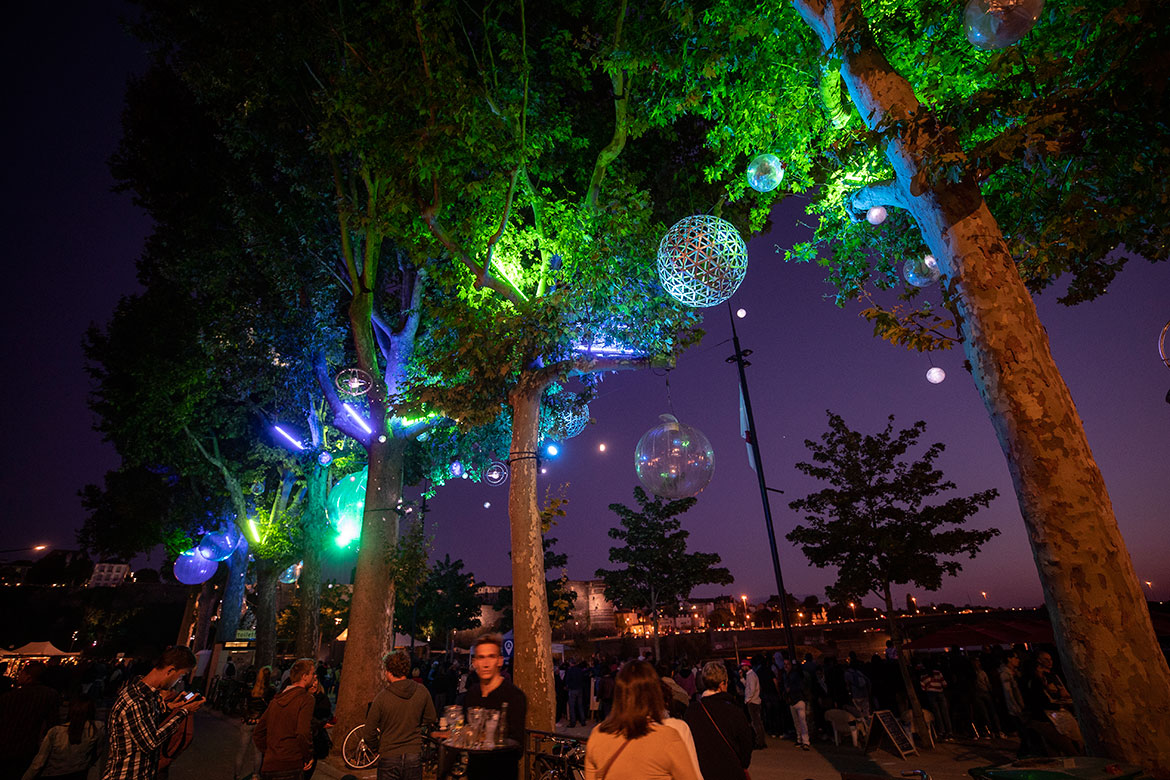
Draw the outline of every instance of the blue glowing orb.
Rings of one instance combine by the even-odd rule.
[[[218,562],[229,558],[238,545],[242,535],[234,523],[229,523],[217,530],[205,534],[195,549],[207,560]]]
[[[784,173],[784,166],[776,155],[765,153],[757,156],[749,163],[746,173],[749,185],[758,192],[768,192],[776,188],[782,181]]]
[[[714,463],[713,450],[706,436],[691,426],[681,423],[671,415],[660,415],[661,422],[642,436],[635,450],[635,470],[641,484],[652,494],[670,499],[677,499],[696,495],[706,487],[713,475]]]
[[[723,303],[733,295],[745,278],[748,258],[745,242],[732,224],[720,218],[710,215],[698,215],[685,218],[672,226],[660,243],[657,256],[657,268],[660,281],[667,293],[684,305],[696,308],[710,307]]]
[[[343,477],[336,483],[330,492],[326,502],[327,515],[337,534],[336,543],[343,547],[358,539],[361,533],[368,476],[368,467]]]
[[[1018,42],[1027,35],[1039,18],[1044,6],[1044,0],[969,0],[964,11],[964,26],[969,43],[980,49],[991,50],[1006,48]]]
[[[332,463],[333,459],[332,454],[327,451],[322,450],[319,454],[317,458],[319,464],[324,467],[328,466]]]
[[[921,258],[912,258],[906,261],[903,268],[903,274],[906,281],[912,285],[923,288],[931,286],[941,278],[941,273],[936,259],[929,254]]]
[[[218,568],[218,562],[207,559],[198,552],[198,548],[193,547],[182,552],[175,561],[173,569],[174,576],[179,582],[189,585],[199,585],[211,578]]]
[[[286,568],[279,576],[279,581],[284,584],[292,584],[298,581],[303,565],[303,560]]]

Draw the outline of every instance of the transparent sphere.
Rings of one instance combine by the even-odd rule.
[[[888,215],[887,208],[880,206],[875,206],[867,210],[866,218],[869,223],[873,225],[880,225],[885,221]]]
[[[671,415],[660,415],[661,423],[648,431],[642,436],[635,450],[635,470],[642,485],[652,494],[670,499],[677,499],[696,495],[704,489],[712,478],[714,466],[713,450],[706,436],[691,426],[679,422]]]
[[[218,562],[207,559],[198,552],[198,548],[191,548],[182,552],[175,561],[173,569],[174,576],[179,582],[189,585],[199,585],[211,578],[218,568]]]
[[[941,275],[936,259],[929,254],[921,258],[913,258],[906,261],[903,268],[903,274],[907,282],[915,286],[924,288],[932,285],[940,279]]]
[[[746,172],[749,185],[758,192],[768,192],[776,188],[782,181],[784,173],[784,166],[777,156],[769,153],[757,155],[749,164]]]
[[[292,584],[298,581],[303,565],[303,560],[288,567],[280,574],[278,578],[281,583],[288,584]]]
[[[745,277],[748,259],[746,245],[736,228],[728,222],[712,215],[695,215],[681,220],[671,227],[660,243],[657,256],[657,269],[660,281],[667,293],[684,305],[696,308],[709,307],[723,303],[733,295]]]
[[[326,509],[327,517],[337,534],[336,543],[340,546],[345,546],[360,537],[364,510],[366,489],[368,477],[368,466],[360,471],[349,474],[342,478],[333,486],[326,499]]]
[[[931,367],[926,373],[926,377],[929,382],[933,384],[938,384],[945,380],[946,374],[942,368],[938,367]]]
[[[210,561],[218,562],[227,559],[236,548],[242,535],[234,524],[228,524],[217,530],[205,534],[195,549],[203,557]]]
[[[1002,49],[1017,43],[1031,30],[1043,10],[1044,0],[969,0],[964,11],[964,26],[969,42],[976,47],[985,50]]]

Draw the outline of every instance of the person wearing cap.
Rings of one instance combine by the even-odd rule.
[[[767,747],[762,717],[762,704],[760,682],[757,672],[753,669],[750,659],[744,658],[741,662],[740,674],[744,685],[744,699],[754,734],[754,749],[762,749]]]

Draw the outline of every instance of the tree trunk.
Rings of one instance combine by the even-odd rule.
[[[508,396],[513,413],[511,451],[511,475],[509,489],[509,513],[511,536],[514,639],[514,682],[528,695],[528,729],[555,731],[555,700],[550,626],[545,579],[541,521],[537,503],[536,488],[538,469],[537,453],[540,403],[543,387],[527,387],[523,383]]]
[[[254,610],[256,621],[256,629],[255,662],[258,666],[275,665],[277,652],[276,643],[276,599],[279,571],[276,562],[270,559],[257,559],[256,564],[256,576]]]
[[[209,644],[211,623],[219,598],[219,588],[210,579],[202,584],[196,606],[195,629],[190,648],[195,652],[207,648]]]
[[[295,653],[300,658],[317,658],[320,642],[320,611],[322,556],[322,548],[325,542],[327,527],[326,506],[329,472],[327,468],[318,465],[313,468],[309,476],[306,505],[301,516],[303,540],[302,558],[303,564],[297,586],[297,598],[299,607],[296,631]]]
[[[221,642],[231,641],[235,639],[244,604],[245,581],[248,564],[247,553],[237,548],[227,560],[228,566],[227,578],[220,606],[220,619],[218,624],[216,641]]]
[[[657,610],[652,611],[652,627],[654,634],[654,645],[655,665],[662,661],[659,627],[659,616]]]
[[[876,48],[856,0],[843,0],[826,8],[820,1],[798,0],[796,6],[827,48],[857,32],[860,45],[839,46],[843,78],[868,127],[906,120],[906,129],[885,148],[902,194],[953,293],[965,352],[1009,466],[1080,724],[1090,751],[1141,765],[1157,777],[1170,778],[1170,671],[1156,641],[1146,602],[1124,545],[1102,477],[1092,455],[1076,407],[1050,353],[1046,333],[996,223],[971,177],[954,183],[921,178],[926,159],[943,154],[962,154],[958,142],[919,104],[911,88]]]
[[[897,662],[913,715],[914,729],[919,734],[919,740],[929,748],[935,748],[934,742],[927,727],[924,714],[909,669],[909,663],[904,646],[902,633],[894,612],[890,588],[887,582],[884,596],[892,641],[897,653]]]
[[[398,539],[398,503],[401,496],[405,440],[389,437],[386,442],[373,441],[369,447],[369,474],[346,646],[336,708],[338,726],[335,733],[344,735],[365,719],[367,705],[383,684],[382,659],[391,648],[395,589],[391,569],[393,549]],[[335,752],[340,753],[342,739],[336,739]]]

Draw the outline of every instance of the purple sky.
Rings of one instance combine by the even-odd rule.
[[[87,324],[108,319],[119,297],[135,288],[133,263],[149,224],[124,196],[112,195],[105,160],[116,146],[125,77],[144,63],[139,46],[119,30],[119,2],[78,3],[50,23],[46,8],[19,6],[6,29],[3,53],[14,91],[3,133],[9,150],[5,207],[10,301],[3,311],[5,383],[4,428],[9,437],[0,478],[0,549],[46,542],[69,548],[83,515],[75,491],[117,465],[112,452],[90,428],[80,342]],[[920,601],[980,602],[983,590],[993,605],[1039,605],[1039,585],[1005,464],[992,428],[958,351],[933,357],[949,374],[940,386],[925,382],[928,358],[876,341],[854,305],[841,311],[826,300],[821,268],[783,264],[771,247],[795,240],[796,203],[782,209],[774,235],[753,240],[748,276],[732,304],[748,309],[739,326],[743,346],[754,351],[749,377],[769,485],[787,491],[772,502],[786,584],[797,596],[822,593],[832,574],[811,568],[782,537],[798,520],[786,502],[817,488],[792,467],[808,454],[802,442],[824,432],[826,408],[842,414],[852,428],[873,432],[893,413],[900,428],[925,419],[925,441],[948,445],[939,465],[964,493],[996,486],[1002,494],[972,525],[998,527],[1003,532],[937,594],[917,594]],[[1152,581],[1154,597],[1170,599],[1170,570],[1165,533],[1170,495],[1167,391],[1170,373],[1159,361],[1156,340],[1169,315],[1170,266],[1134,261],[1101,300],[1069,310],[1056,304],[1054,292],[1038,300],[1053,350],[1086,425],[1140,579]],[[725,309],[717,308],[707,316],[707,336],[669,376],[676,416],[706,433],[716,452],[715,478],[685,520],[695,550],[718,552],[737,579],[730,588],[700,589],[695,595],[729,592],[760,600],[775,591],[756,483],[739,436],[735,368],[723,361],[732,351]],[[596,421],[552,462],[540,490],[568,483],[569,514],[556,529],[573,578],[585,578],[607,563],[609,502],[633,503],[633,450],[638,439],[668,408],[665,378],[643,372],[606,377],[591,411]],[[432,503],[436,553],[461,557],[478,577],[495,584],[508,582],[506,489],[459,481],[446,486]]]

